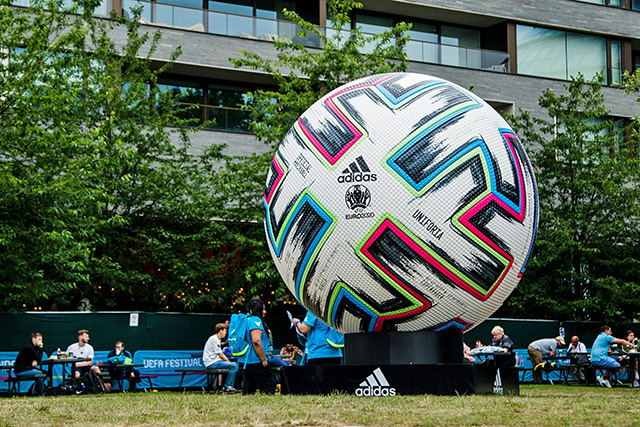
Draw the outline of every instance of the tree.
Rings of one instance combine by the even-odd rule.
[[[333,27],[325,29],[304,20],[295,12],[284,10],[284,16],[300,28],[296,37],[279,39],[273,43],[278,55],[275,60],[266,59],[255,53],[243,51],[243,58],[228,58],[237,68],[246,67],[266,73],[272,76],[278,86],[277,90],[258,90],[250,94],[253,103],[241,106],[252,114],[251,129],[256,132],[256,137],[270,148],[265,154],[233,158],[227,163],[225,188],[227,200],[233,200],[232,219],[262,224],[264,214],[262,200],[267,173],[278,144],[303,112],[328,92],[350,81],[373,74],[406,71],[408,62],[405,50],[409,37],[406,33],[411,27],[408,23],[401,23],[380,34],[372,35],[364,34],[360,28],[351,29],[351,12],[363,5],[353,0],[331,0],[327,2],[329,20]],[[247,273],[252,283],[250,293],[259,294],[267,283],[279,296],[288,293],[283,286],[266,247],[263,228],[257,226],[250,238],[254,240],[256,256],[260,259]],[[309,48],[310,40],[320,48]]]
[[[57,2],[34,1],[29,9],[12,7],[10,0],[0,0],[0,289],[2,310],[73,309],[83,304],[94,309],[204,311],[227,309],[238,300],[237,289],[245,285],[244,264],[252,260],[240,258],[239,253],[251,253],[241,227],[211,220],[225,217],[225,200],[218,196],[218,179],[212,166],[222,160],[222,145],[212,145],[201,158],[189,155],[189,133],[199,131],[183,108],[176,108],[176,93],[163,92],[157,84],[158,76],[169,68],[172,62],[153,70],[150,59],[161,41],[161,33],[139,34],[138,10],[130,20],[112,13],[109,21],[94,19],[92,13],[98,2],[89,0],[74,4],[69,10],[61,9]],[[127,31],[126,44],[118,48],[109,36],[114,31]],[[179,49],[171,55],[171,61],[179,56]]]
[[[640,267],[638,241],[640,226],[638,207],[640,203],[640,165],[637,145],[624,136],[630,132],[622,128],[622,124],[609,118],[601,90],[604,79],[601,75],[588,82],[580,75],[566,86],[566,94],[556,94],[551,90],[545,90],[538,103],[548,112],[549,119],[535,118],[523,110],[508,119],[529,150],[537,179],[540,204],[540,221],[535,249],[527,272],[499,315],[559,319],[594,320],[619,323],[623,318],[631,322],[640,312]]]

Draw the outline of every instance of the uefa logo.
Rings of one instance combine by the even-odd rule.
[[[345,195],[345,201],[347,205],[351,210],[355,210],[359,208],[364,209],[369,206],[371,199],[371,195],[369,189],[363,185],[352,185],[347,191]]]

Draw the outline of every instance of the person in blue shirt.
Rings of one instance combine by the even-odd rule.
[[[239,365],[244,367],[242,387],[243,395],[254,394],[258,388],[263,394],[274,394],[276,389],[276,385],[274,381],[266,354],[266,350],[268,346],[268,337],[263,324],[263,320],[266,314],[266,308],[264,303],[259,299],[253,299],[247,306],[247,311],[250,316],[248,320],[247,342],[251,343],[251,346],[245,355],[239,358]]]
[[[308,311],[302,323],[297,317],[292,319],[293,324],[302,334],[306,335],[307,340],[305,348],[306,359],[305,363],[308,365],[340,365],[342,362],[342,350],[338,347],[332,346],[327,340],[330,331],[330,327],[315,317],[312,313]]]
[[[633,348],[633,344],[626,340],[613,337],[611,327],[605,325],[601,328],[601,332],[597,337],[592,346],[591,355],[591,365],[606,370],[605,374],[596,378],[599,384],[604,387],[611,388],[610,379],[612,374],[616,372],[620,369],[620,364],[613,358],[607,355],[612,344],[620,344],[629,346]]]

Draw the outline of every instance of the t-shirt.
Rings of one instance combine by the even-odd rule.
[[[328,344],[327,339],[330,330],[329,326],[316,318],[311,312],[308,311],[303,323],[313,328],[307,333],[306,353],[308,360],[320,358],[329,358],[342,357],[342,353],[341,349],[332,346]]]
[[[553,350],[555,351],[557,348],[557,340],[550,338],[548,339],[540,339],[532,342],[529,346],[540,351],[543,355],[547,355]]]
[[[597,337],[592,346],[591,358],[591,362],[599,361],[604,358],[608,357],[608,351],[615,338],[611,335],[601,332]]]
[[[263,323],[261,318],[256,316],[250,316],[248,319],[248,330],[246,339],[250,346],[247,352],[248,356],[246,362],[248,364],[252,364],[261,363],[260,359],[257,355],[253,347],[251,336],[251,331],[257,329],[261,330],[261,344],[266,358],[266,354],[268,346],[268,337],[264,329]]]
[[[94,351],[93,347],[89,344],[85,344],[81,348],[78,343],[74,343],[69,346],[66,351],[67,353],[72,352],[74,357],[79,358],[84,358],[93,359],[94,355]]]
[[[222,353],[221,342],[217,335],[213,334],[215,335],[210,336],[205,345],[203,353],[203,361],[205,368],[222,359],[217,354]]]

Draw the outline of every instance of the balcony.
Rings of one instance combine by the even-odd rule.
[[[123,11],[128,14],[133,7],[143,7],[141,19],[144,24],[183,29],[220,35],[267,41],[273,41],[287,36],[296,42],[309,47],[320,47],[320,40],[310,35],[305,38],[299,36],[300,27],[291,22],[244,15],[239,15],[202,9],[138,0],[123,0]],[[508,73],[509,55],[504,52],[470,48],[415,40],[411,40],[407,47],[407,54],[411,61]]]

